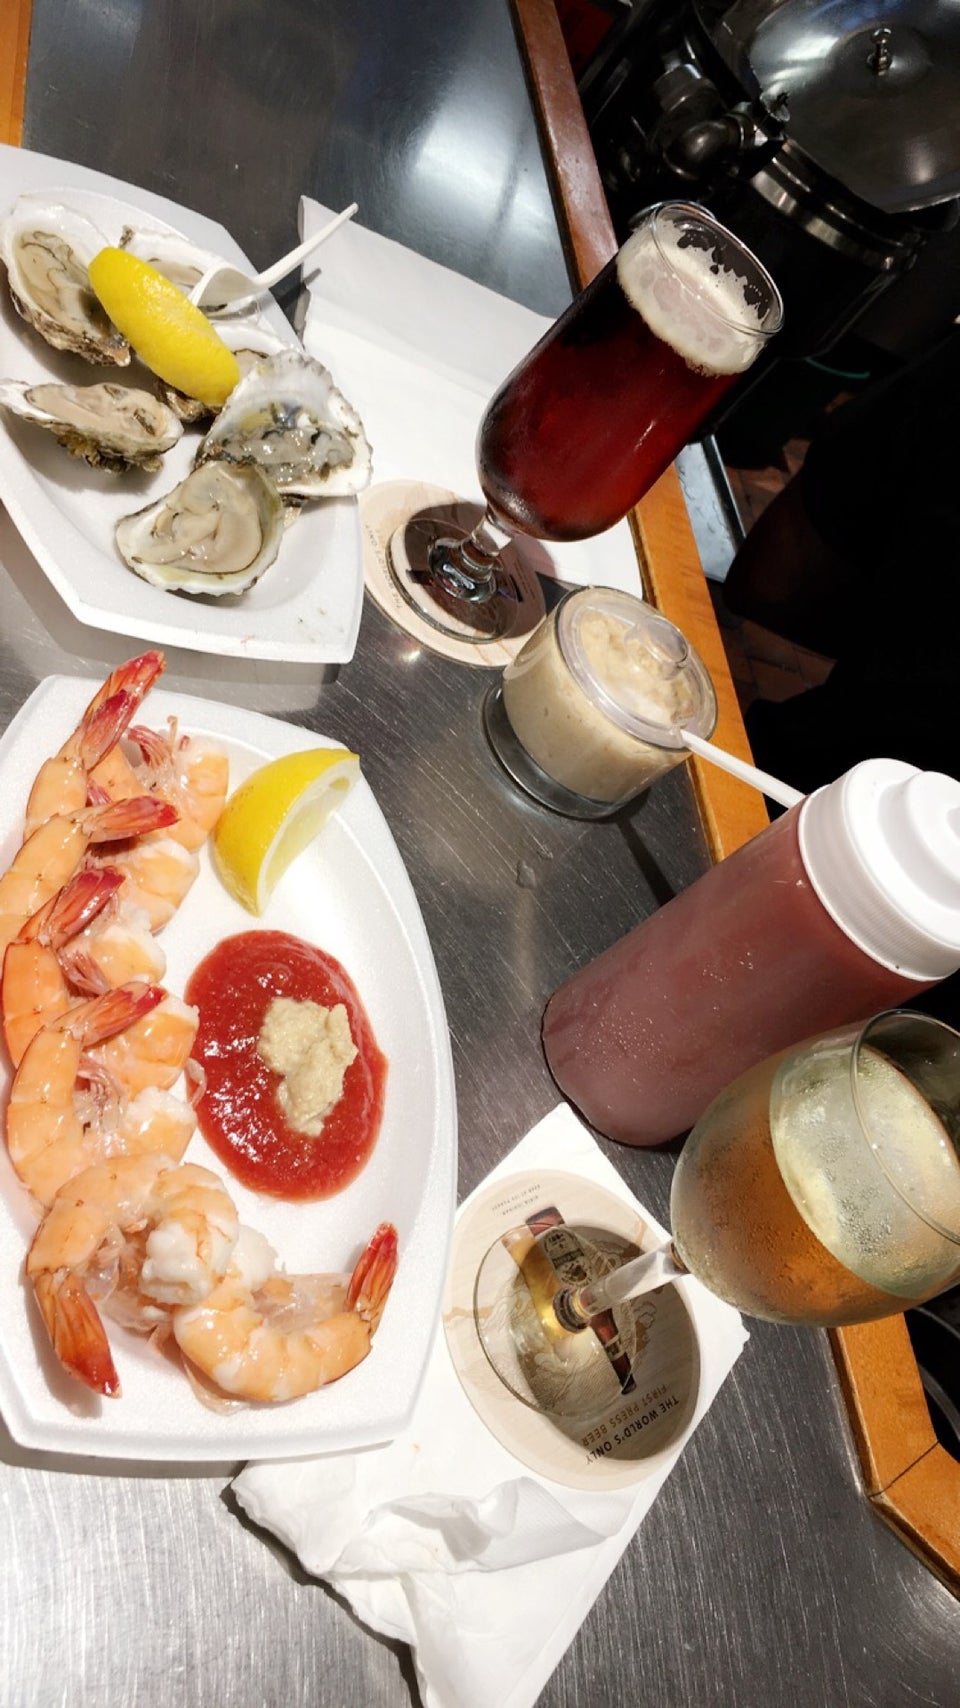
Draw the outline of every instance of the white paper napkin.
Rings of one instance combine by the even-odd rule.
[[[308,304],[302,337],[307,351],[330,368],[337,384],[358,410],[374,450],[373,481],[416,480],[444,487],[475,503],[482,501],[474,455],[477,427],[492,392],[552,323],[547,319],[353,221],[339,230],[307,273]],[[623,522],[589,541],[548,545],[558,579],[570,584],[614,586],[636,594],[641,592],[640,569],[628,524]],[[335,212],[303,196],[300,206],[301,232],[306,239]]]
[[[440,1331],[410,1427],[390,1445],[361,1452],[293,1462],[249,1464],[232,1486],[241,1504],[257,1524],[272,1531],[297,1554],[306,1570],[328,1580],[372,1629],[411,1644],[424,1708],[527,1708],[535,1701],[682,1452],[683,1440],[648,1479],[618,1491],[586,1492],[561,1486],[528,1470],[490,1434],[463,1393]],[[483,1183],[543,1166],[587,1178],[624,1198],[661,1235],[572,1111],[564,1104],[542,1120]],[[738,1314],[687,1277],[680,1284],[700,1338],[701,1377],[698,1404],[684,1440],[699,1423],[748,1338]]]

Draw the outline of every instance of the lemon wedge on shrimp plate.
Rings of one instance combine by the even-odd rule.
[[[275,887],[293,860],[316,838],[332,813],[340,806],[360,775],[358,756],[343,747],[316,748],[283,756],[255,770],[227,800],[210,843],[214,866],[228,891],[250,912],[261,915]]]

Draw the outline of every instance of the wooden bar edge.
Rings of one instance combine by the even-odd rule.
[[[960,1595],[960,1466],[938,1443],[888,1488],[871,1497],[875,1510],[910,1548],[941,1580],[956,1595]]]
[[[873,1497],[890,1488],[902,1474],[936,1446],[936,1439],[903,1316],[897,1316],[829,1332],[867,1490]]]
[[[676,470],[670,467],[631,515],[631,526],[638,545],[646,598],[678,627],[703,660],[715,689],[718,713],[714,737],[718,746],[749,761],[752,757],[726,655]],[[697,757],[689,762],[702,820],[713,860],[720,860],[761,831],[769,821],[763,798],[757,791]]]
[[[960,1594],[960,1465],[937,1441],[904,1318],[900,1316],[831,1331],[830,1337],[867,1494],[878,1513],[955,1594]]]
[[[0,39],[0,142],[13,145],[21,144],[25,101],[26,81],[31,23],[31,0],[4,0],[4,21]]]

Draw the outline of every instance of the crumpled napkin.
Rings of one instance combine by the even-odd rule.
[[[581,1491],[539,1476],[515,1459],[490,1433],[463,1393],[440,1329],[410,1427],[388,1446],[311,1460],[248,1465],[232,1485],[240,1503],[257,1524],[273,1532],[294,1551],[307,1571],[332,1583],[369,1627],[411,1645],[424,1708],[527,1708],[535,1701],[682,1452],[683,1440],[647,1479],[621,1490]],[[572,1111],[562,1104],[540,1122],[483,1183],[541,1166],[587,1177],[623,1197],[661,1235]],[[688,1277],[680,1282],[700,1338],[701,1382],[698,1403],[685,1440],[705,1413],[748,1338],[738,1314]]]
[[[482,501],[474,454],[478,423],[493,391],[552,323],[547,318],[365,227],[355,219],[343,227],[305,268],[308,303],[301,337],[308,352],[331,369],[335,382],[358,411],[373,448],[373,481],[414,480],[438,485],[477,503]],[[590,540],[548,545],[557,576],[566,584],[613,586],[638,595],[641,574],[627,521]],[[334,211],[302,196],[299,221],[304,239],[327,222]]]

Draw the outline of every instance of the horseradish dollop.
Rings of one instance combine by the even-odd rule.
[[[341,1002],[328,1009],[312,1001],[300,1001],[277,996],[266,1009],[257,1043],[258,1054],[281,1077],[277,1095],[284,1114],[291,1127],[313,1138],[321,1134],[325,1120],[342,1097],[345,1073],[358,1054],[352,1037],[346,1008]]]

